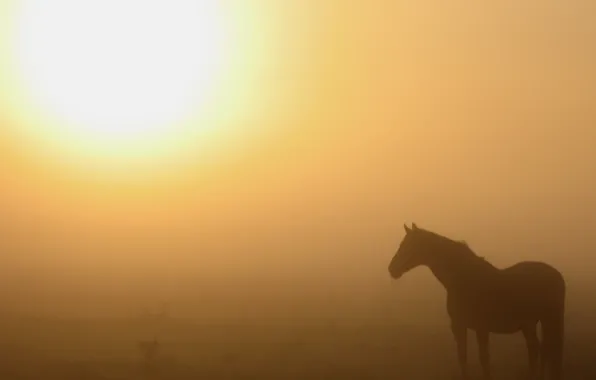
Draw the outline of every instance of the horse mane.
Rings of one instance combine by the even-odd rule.
[[[489,262],[483,257],[476,254],[471,248],[466,241],[462,240],[455,240],[431,231],[425,230],[418,228],[420,230],[436,239],[439,243],[444,244],[447,249],[447,252],[455,257],[466,259],[474,259],[486,264],[494,266]]]

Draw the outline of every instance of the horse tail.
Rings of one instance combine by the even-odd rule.
[[[563,284],[563,288],[553,294],[553,303],[544,317],[541,321],[542,337],[542,367],[547,366],[553,380],[558,380],[562,379],[563,365],[564,328],[565,300],[565,288]]]

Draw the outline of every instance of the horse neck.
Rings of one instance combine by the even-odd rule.
[[[444,265],[441,265],[435,262],[427,264],[427,265],[434,275],[439,282],[448,290],[455,285],[453,280],[454,278],[454,271],[450,268]]]
[[[437,254],[434,260],[430,261],[427,265],[437,279],[448,291],[460,287],[474,286],[475,282],[480,281],[484,279],[497,271],[497,269],[479,257],[469,256],[471,257],[454,257],[448,254]]]

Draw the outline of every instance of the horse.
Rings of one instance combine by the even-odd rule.
[[[505,268],[498,268],[474,253],[467,243],[454,240],[422,228],[413,223],[411,228],[404,224],[406,233],[388,267],[391,278],[398,279],[407,272],[419,266],[427,266],[447,291],[447,310],[451,323],[451,330],[456,342],[459,367],[463,379],[469,379],[467,367],[467,330],[475,330],[481,367],[485,379],[491,379],[489,348],[489,334],[510,334],[521,332],[525,338],[529,362],[529,376],[533,379],[544,379],[547,374],[551,380],[561,380],[562,374],[566,283],[561,272],[546,263],[538,261],[524,261]],[[538,321],[541,326],[542,343],[538,338],[537,329]]]

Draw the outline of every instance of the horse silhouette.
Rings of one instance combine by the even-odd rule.
[[[508,334],[522,332],[525,338],[529,357],[530,377],[542,379],[547,375],[554,380],[560,380],[562,376],[562,363],[564,336],[565,280],[560,272],[546,263],[525,261],[503,269],[497,268],[483,258],[476,255],[465,242],[452,240],[433,232],[420,228],[413,224],[411,228],[404,224],[406,234],[389,265],[389,273],[395,279],[418,266],[427,266],[447,291],[447,309],[457,347],[459,365],[463,379],[468,379],[467,362],[467,329],[475,331],[479,350],[479,357],[484,377],[490,379],[489,333]],[[542,343],[537,336],[537,323],[541,323]]]

